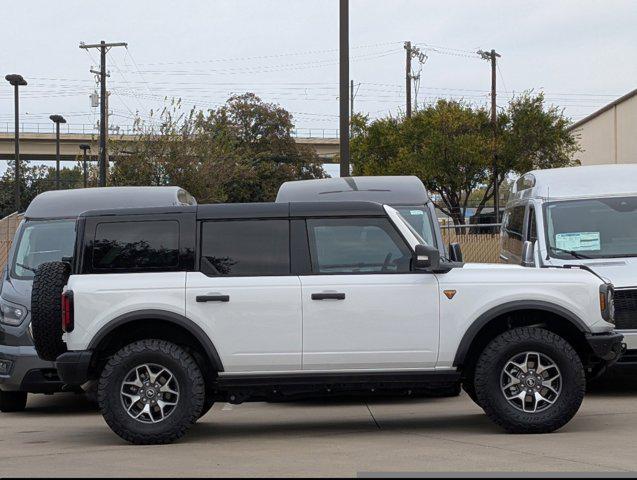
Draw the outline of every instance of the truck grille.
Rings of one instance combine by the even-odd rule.
[[[614,297],[615,315],[616,329],[637,329],[637,289],[619,289],[615,291]]]

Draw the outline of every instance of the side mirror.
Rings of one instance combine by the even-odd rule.
[[[427,245],[420,244],[416,245],[412,260],[412,270],[427,270],[434,271],[440,268],[440,254],[437,248]]]
[[[461,245],[458,243],[450,243],[448,248],[449,252],[449,259],[453,262],[457,262],[462,263],[463,261],[463,256],[461,248]]]
[[[531,267],[535,266],[534,244],[529,241],[525,241],[523,245],[521,257],[521,265],[527,267]]]

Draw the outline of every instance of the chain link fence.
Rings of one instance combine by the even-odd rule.
[[[445,244],[454,243],[459,243],[461,246],[465,262],[478,263],[499,263],[500,237],[499,233],[501,224],[492,223],[484,224],[471,224],[456,226],[451,222],[441,221],[440,223],[443,239]]]
[[[16,230],[23,216],[16,213],[14,213],[6,217],[0,219],[0,269],[2,269],[7,262],[8,255],[13,239]]]

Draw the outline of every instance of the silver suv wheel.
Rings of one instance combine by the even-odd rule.
[[[545,354],[530,351],[517,354],[507,361],[502,371],[501,378],[501,390],[507,401],[517,409],[527,413],[536,413],[544,411],[553,405],[560,395],[562,388],[562,378],[561,373],[555,362]]]
[[[180,394],[179,385],[174,374],[167,368],[157,364],[147,363],[131,369],[124,379],[121,385],[120,394],[123,407],[131,418],[143,423],[158,423],[167,418],[175,409],[178,403]]]

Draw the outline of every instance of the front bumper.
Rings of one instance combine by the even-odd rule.
[[[59,376],[65,384],[73,386],[78,386],[86,383],[89,379],[89,370],[93,352],[89,350],[85,351],[72,351],[64,353],[57,358],[55,363]]]
[[[621,333],[615,332],[604,334],[590,334],[585,337],[595,356],[607,362],[608,365],[614,364],[626,349],[625,343],[623,343],[624,337]]]
[[[0,377],[0,390],[7,391],[25,391],[31,393],[52,393],[61,391],[64,385],[57,374],[54,364],[40,359],[33,346],[12,346],[0,344],[0,364],[3,368]]]

